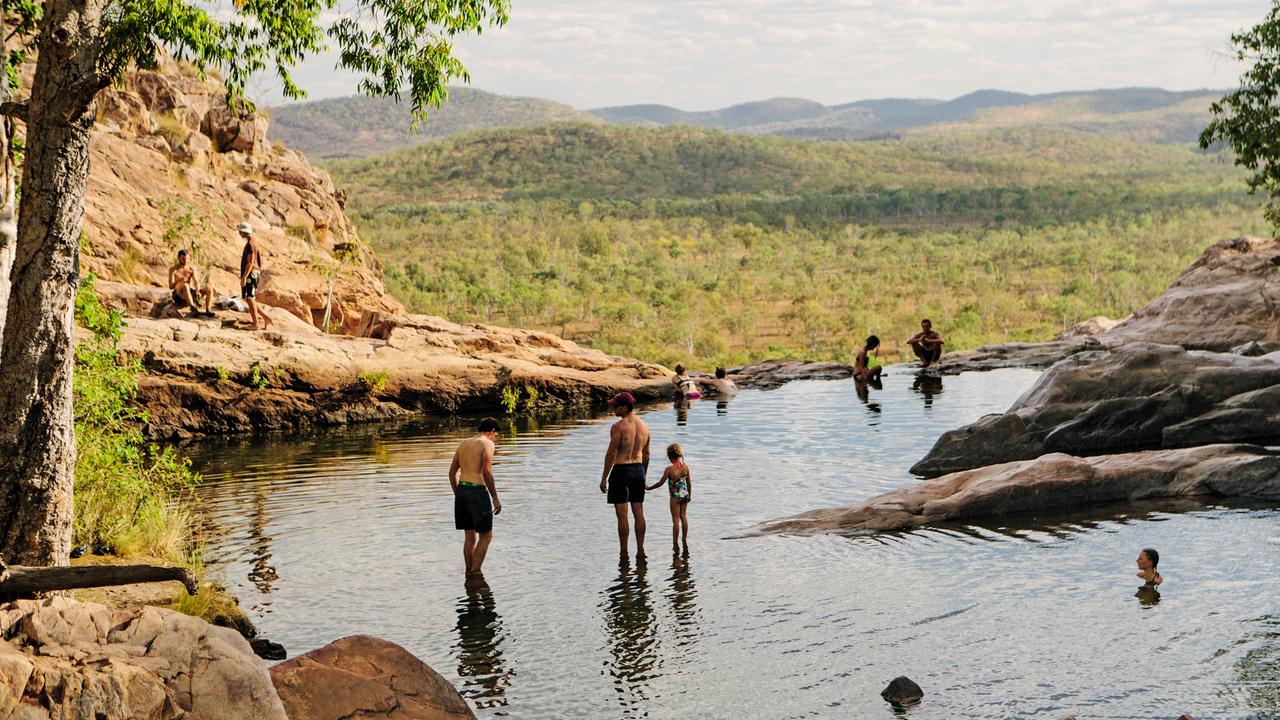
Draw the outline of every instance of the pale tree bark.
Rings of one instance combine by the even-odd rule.
[[[47,0],[38,41],[38,57],[27,114],[26,147],[16,249],[0,365],[0,556],[6,563],[26,565],[66,565],[71,539],[73,473],[75,464],[72,397],[74,297],[79,283],[78,251],[89,171],[89,144],[94,96],[106,84],[98,70],[103,0]]]
[[[11,146],[13,123],[7,118],[0,117],[0,343],[2,341],[10,287],[10,276],[16,244],[15,177]],[[0,77],[0,105],[11,100],[11,92],[7,83]],[[0,12],[0,38],[8,38],[9,29]],[[8,57],[9,48],[7,41],[0,47],[0,61]]]

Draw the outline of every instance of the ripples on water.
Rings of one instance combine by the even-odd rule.
[[[696,477],[689,556],[670,552],[671,530],[664,491],[649,496],[648,565],[618,564],[614,518],[597,488],[608,418],[523,425],[499,443],[495,469],[503,502],[483,582],[463,583],[460,533],[454,531],[447,470],[456,442],[470,434],[473,420],[354,428],[200,445],[190,452],[207,481],[198,494],[207,512],[207,558],[266,634],[295,653],[359,631],[383,637],[408,647],[456,684],[482,717],[674,718],[679,717],[893,717],[877,692],[894,676],[906,673],[925,687],[925,702],[909,713],[920,718],[1097,717],[1280,717],[1280,610],[1275,599],[1277,513],[1268,509],[1187,505],[1131,506],[982,526],[950,527],[884,536],[720,539],[761,521],[817,507],[850,504],[914,481],[906,472],[942,432],[1007,407],[1037,376],[1022,369],[929,379],[893,367],[882,388],[860,392],[852,382],[798,382],[772,392],[745,392],[730,403],[647,409],[656,463],[667,443],[681,442]],[[1133,559],[1144,545],[1162,550],[1162,596],[1139,595]]]

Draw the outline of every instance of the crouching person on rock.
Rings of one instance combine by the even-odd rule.
[[[480,422],[477,435],[463,441],[457,448],[449,470],[449,478],[454,494],[455,524],[456,529],[465,531],[463,551],[467,576],[482,575],[482,565],[492,538],[493,517],[501,512],[502,506],[499,501],[492,469],[492,463],[499,426],[494,418],[486,418]]]

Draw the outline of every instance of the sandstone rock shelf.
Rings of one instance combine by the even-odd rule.
[[[234,315],[198,320],[129,317],[120,347],[126,355],[140,359],[147,371],[139,380],[138,400],[150,415],[149,435],[159,438],[180,438],[201,434],[340,424],[390,419],[420,413],[495,412],[501,409],[503,389],[510,388],[526,400],[532,387],[541,403],[600,404],[619,391],[631,391],[640,401],[670,398],[669,371],[663,367],[609,355],[541,332],[452,323],[437,317],[379,315],[376,322],[365,322],[384,338],[324,334],[277,308],[268,308],[277,329],[257,333],[236,326]],[[109,306],[128,309],[137,299],[138,288],[104,283],[99,289]]]
[[[1250,498],[1271,502],[1280,501],[1280,452],[1256,446],[1223,444],[1173,450],[1160,450],[1082,458],[1059,453],[1048,454],[1032,460],[1005,463],[949,474],[881,495],[853,507],[821,509],[766,523],[758,527],[762,532],[790,534],[878,532],[908,530],[927,525],[951,522],[970,522],[994,518],[1041,513],[1053,513],[1118,502],[1175,498]]]

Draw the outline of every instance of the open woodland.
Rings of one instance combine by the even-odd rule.
[[[1141,143],[1116,135],[1052,126],[934,129],[885,140],[809,141],[742,135],[682,126],[656,129],[557,123],[539,128],[489,131],[444,139],[388,155],[330,165],[363,236],[382,260],[388,285],[413,310],[459,320],[542,328],[611,352],[664,362],[733,363],[779,355],[849,359],[866,334],[881,335],[892,358],[923,316],[932,318],[954,350],[990,342],[1046,339],[1095,314],[1121,318],[1159,294],[1208,243],[1232,235],[1267,232],[1260,210],[1226,155],[1175,143]]]

